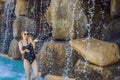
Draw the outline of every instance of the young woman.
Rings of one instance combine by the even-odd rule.
[[[23,30],[21,33],[22,38],[21,42],[20,40],[18,44],[20,52],[24,57],[23,62],[23,63],[27,78],[27,80],[30,80],[30,76],[31,78],[30,73],[30,68],[31,66],[34,74],[34,77],[32,79],[34,80],[38,75],[38,68],[36,60],[36,57],[34,53],[35,45],[35,43],[38,41],[36,40],[33,41],[31,37],[30,38],[29,34],[27,30]]]

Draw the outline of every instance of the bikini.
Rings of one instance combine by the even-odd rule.
[[[22,50],[23,50],[27,49],[31,51],[29,52],[25,52],[24,57],[24,59],[28,60],[30,63],[31,65],[32,63],[35,59],[36,57],[35,56],[33,47],[31,43],[28,44],[28,41],[26,46],[25,47],[22,42],[22,46],[23,44]]]

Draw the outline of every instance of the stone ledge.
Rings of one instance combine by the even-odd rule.
[[[46,80],[76,80],[72,78],[69,78],[65,79],[64,77],[60,76],[51,75],[47,75],[46,78]]]

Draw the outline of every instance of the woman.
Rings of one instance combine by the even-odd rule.
[[[29,34],[27,30],[24,30],[21,32],[22,38],[21,42],[20,40],[18,44],[20,52],[24,57],[23,62],[23,63],[27,78],[27,80],[30,80],[30,68],[31,66],[34,74],[33,80],[38,76],[38,69],[36,59],[34,52],[35,47],[35,43],[38,41],[36,40],[33,41],[31,37],[29,37]]]

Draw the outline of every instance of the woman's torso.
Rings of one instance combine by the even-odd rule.
[[[29,42],[26,43],[28,44],[24,44],[22,41],[22,46],[23,44],[22,49],[23,50],[28,49],[29,51],[30,52],[25,52],[24,56],[23,54],[25,60],[26,58],[31,64],[33,62],[36,57],[35,56],[33,47],[31,43]]]

